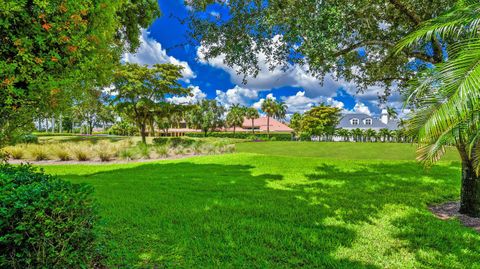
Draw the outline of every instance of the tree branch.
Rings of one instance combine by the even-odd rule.
[[[409,19],[412,22],[416,25],[422,24],[421,23],[422,21],[420,17],[415,13],[409,9],[402,3],[398,0],[389,0],[390,3],[402,13],[406,15]]]
[[[391,47],[395,46],[394,45],[394,44],[390,42],[382,40],[364,40],[366,41],[361,41],[352,45],[341,50],[336,53],[335,54],[336,57],[346,54],[352,51],[365,46],[370,45],[383,45]]]

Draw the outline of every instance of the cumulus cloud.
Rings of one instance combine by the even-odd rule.
[[[256,108],[257,110],[261,110],[261,107],[262,103],[266,100],[264,99],[271,99],[276,100],[276,97],[271,93],[270,93],[264,98],[262,98],[252,104],[252,107]]]
[[[288,107],[288,113],[294,113],[296,112],[303,113],[307,111],[313,107],[323,103],[327,105],[343,109],[344,105],[343,102],[337,101],[332,98],[327,98],[320,96],[313,98],[309,97],[305,95],[305,91],[298,91],[295,95],[291,96],[284,96],[280,98],[283,100]]]
[[[197,86],[190,86],[191,90],[191,94],[186,96],[176,96],[169,98],[167,98],[167,101],[176,104],[193,104],[198,102],[206,98],[208,96]]]
[[[229,107],[234,104],[238,104],[246,106],[253,100],[258,99],[258,92],[254,90],[246,88],[241,87],[237,85],[237,86],[224,92],[219,90],[216,91],[216,95],[217,95],[215,99],[222,104],[227,107]]]
[[[260,70],[257,76],[247,78],[247,84],[243,84],[243,75],[238,73],[239,68],[235,66],[230,68],[224,61],[226,55],[222,55],[206,60],[205,53],[209,49],[201,45],[197,50],[197,57],[200,63],[207,64],[214,67],[219,68],[225,71],[229,74],[232,83],[256,90],[267,90],[289,86],[303,88],[308,96],[320,95],[333,98],[338,88],[342,87],[350,89],[354,91],[354,85],[343,80],[337,80],[330,74],[325,76],[323,82],[310,74],[307,66],[295,65],[289,64],[285,71],[279,64],[271,71],[266,54],[260,53],[257,56]]]
[[[161,44],[147,35],[149,34],[146,30],[142,30],[140,38],[140,46],[135,53],[125,53],[122,59],[124,62],[137,63],[143,65],[150,65],[164,63],[169,63],[181,66],[185,69],[182,70],[183,80],[188,83],[191,79],[196,77],[195,73],[192,70],[187,62],[179,60],[171,56],[168,56],[165,49],[163,49]]]
[[[356,113],[361,113],[369,115],[373,115],[372,114],[370,110],[369,107],[364,104],[360,102],[357,102],[352,111]]]

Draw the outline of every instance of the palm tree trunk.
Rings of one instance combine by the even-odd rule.
[[[267,116],[267,137],[270,138],[270,135],[269,130],[270,132],[269,127],[269,122],[270,118],[271,117]]]
[[[472,217],[480,217],[480,177],[476,173],[474,168],[473,161],[469,157],[464,145],[462,148],[457,146],[462,160],[462,175],[461,190],[460,213],[465,214]]]
[[[251,119],[252,123],[252,134],[254,135],[255,134],[254,129],[254,118]]]
[[[233,137],[235,137],[236,126],[234,124],[233,129]]]

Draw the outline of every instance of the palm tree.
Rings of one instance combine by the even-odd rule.
[[[261,107],[262,111],[267,115],[267,136],[269,139],[270,135],[270,129],[269,127],[270,117],[273,117],[277,112],[278,106],[276,101],[271,98],[267,98],[262,102]]]
[[[396,119],[398,118],[398,114],[396,110],[395,109],[391,107],[387,107],[387,112],[389,120],[390,119]]]
[[[337,135],[341,137],[342,137],[343,142],[344,141],[348,141],[349,140],[350,132],[349,130],[345,129],[337,129],[336,132]]]
[[[246,118],[251,120],[252,134],[255,134],[254,129],[254,120],[259,118],[259,115],[258,110],[252,107],[248,108],[247,108],[245,113],[246,117]]]
[[[276,120],[281,120],[285,119],[288,107],[284,102],[277,101],[276,104],[276,110],[274,114],[274,118],[278,119]]]
[[[376,136],[376,131],[372,129],[368,129],[365,131],[365,135],[368,142],[372,142],[372,138],[375,138]]]
[[[243,123],[245,115],[245,108],[237,104],[234,104],[230,109],[228,113],[226,118],[226,122],[228,126],[233,127],[233,135],[235,138],[236,128],[237,126],[241,126]]]
[[[379,135],[382,139],[382,142],[388,142],[390,140],[391,134],[390,130],[389,130],[385,128],[379,130]]]
[[[407,46],[421,48],[421,44],[429,43],[432,37],[440,36],[442,40],[450,40],[448,47],[448,60],[426,71],[418,77],[412,90],[408,95],[407,104],[413,104],[417,108],[407,126],[411,134],[416,135],[419,145],[417,152],[419,160],[429,166],[440,159],[448,146],[455,146],[461,158],[462,166],[462,178],[460,212],[475,217],[480,216],[480,135],[480,63],[480,41],[479,37],[480,3],[476,1],[459,1],[458,5],[451,11],[425,23],[421,28],[404,38],[397,46],[399,51]]]
[[[361,141],[363,135],[363,131],[361,129],[357,128],[352,130],[351,129],[351,134],[355,142],[357,142]]]

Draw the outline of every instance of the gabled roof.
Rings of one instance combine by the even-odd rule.
[[[364,129],[384,129],[384,128],[392,130],[396,130],[398,127],[398,121],[394,120],[389,120],[388,124],[383,123],[380,119],[371,116],[363,113],[350,113],[348,114],[344,114],[336,128],[351,129],[357,129],[355,128]],[[355,125],[352,124],[352,119],[359,119],[359,124]],[[365,119],[372,119],[372,125],[365,124]]]

